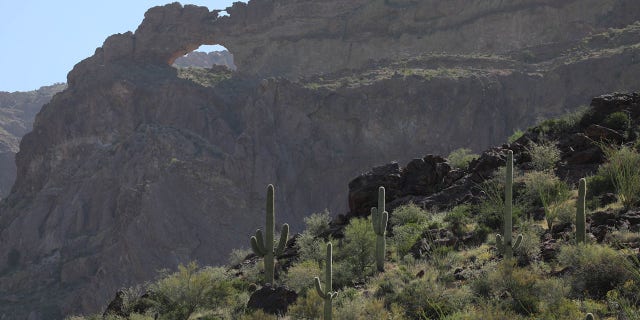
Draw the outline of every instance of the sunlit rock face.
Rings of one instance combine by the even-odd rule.
[[[640,26],[631,24],[640,14],[638,1],[461,1],[327,1],[277,1],[255,0],[226,9],[230,16],[219,17],[217,11],[175,3],[150,9],[136,32],[113,35],[93,55],[77,64],[68,76],[68,86],[40,110],[31,132],[23,137],[16,159],[17,177],[10,194],[0,204],[0,315],[37,319],[57,319],[69,314],[99,311],[119,288],[152,279],[159,270],[197,259],[201,264],[222,264],[232,248],[248,246],[249,235],[263,223],[266,184],[276,184],[276,219],[301,231],[303,216],[328,208],[334,214],[347,212],[348,182],[364,170],[396,159],[403,164],[428,153],[445,153],[457,147],[469,147],[477,151],[502,141],[516,129],[527,127],[541,117],[557,115],[587,103],[593,96],[618,90],[638,90]],[[238,70],[232,74],[224,68],[184,71],[171,67],[176,59],[204,44],[220,44],[230,50]]]

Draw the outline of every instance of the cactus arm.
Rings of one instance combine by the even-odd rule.
[[[523,238],[523,235],[521,234],[519,234],[515,242],[512,247],[512,250],[517,250],[520,246],[521,242]]]
[[[251,247],[254,253],[258,256],[263,257],[266,253],[263,246],[261,246],[260,242],[255,235],[250,238]]]
[[[286,224],[283,224],[278,245],[275,251],[275,255],[278,256],[282,254],[286,246],[288,240],[289,232],[289,225],[285,223]]]
[[[315,288],[318,295],[323,299],[327,299],[327,296],[322,289],[320,281],[321,280],[317,277],[315,277],[314,280]]]
[[[586,243],[586,216],[585,212],[586,204],[586,179],[581,178],[579,182],[578,193],[577,207],[576,214],[576,243]]]
[[[371,218],[372,226],[374,230],[375,233],[378,234],[379,220],[379,216],[378,211],[376,207],[372,207],[371,210]]]

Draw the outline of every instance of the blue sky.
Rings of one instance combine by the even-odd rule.
[[[169,0],[111,0],[107,1],[85,0],[23,0],[19,1],[7,0],[0,0],[0,91],[27,91],[58,82],[66,82],[66,76],[76,63],[93,54],[96,48],[101,46],[106,37],[112,34],[135,30],[142,20],[148,8],[173,2]],[[228,8],[235,0],[187,0],[180,3],[207,6],[210,10]],[[207,47],[208,51],[215,48]]]

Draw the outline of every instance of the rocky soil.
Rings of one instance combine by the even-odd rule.
[[[248,4],[236,3],[225,18],[200,7],[173,4],[150,9],[136,32],[110,36],[95,55],[80,62],[68,76],[68,88],[52,98],[37,115],[32,132],[23,137],[17,157],[17,181],[0,206],[0,314],[51,320],[70,313],[93,312],[105,306],[118,288],[151,279],[157,270],[193,260],[207,265],[223,262],[231,249],[241,246],[260,223],[265,185],[276,184],[277,220],[290,223],[296,232],[304,216],[328,208],[335,214],[348,211],[359,214],[357,193],[349,194],[346,182],[366,168],[394,161],[411,164],[401,170],[399,165],[383,167],[382,171],[400,175],[396,190],[398,204],[422,193],[453,187],[469,179],[465,172],[456,172],[435,156],[412,161],[415,156],[427,153],[443,154],[462,146],[478,151],[501,142],[515,130],[588,103],[591,97],[618,90],[639,90],[640,48],[637,1],[553,1],[533,0],[513,2],[459,1],[274,1],[252,0]],[[222,44],[233,53],[238,72],[215,69],[186,76],[170,66],[181,56],[204,44]],[[420,181],[428,168],[436,168],[437,174]],[[402,177],[401,171],[417,173]]]

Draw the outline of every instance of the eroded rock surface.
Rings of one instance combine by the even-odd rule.
[[[119,288],[154,278],[156,270],[197,259],[201,264],[223,263],[230,249],[247,244],[250,233],[263,224],[264,190],[267,183],[275,183],[277,219],[299,230],[304,216],[328,208],[335,214],[347,212],[347,181],[364,169],[396,160],[403,163],[425,153],[444,154],[457,147],[470,147],[476,151],[502,141],[515,130],[534,123],[538,118],[560,114],[603,92],[638,89],[640,25],[627,25],[639,17],[638,1],[552,1],[534,0],[510,2],[462,1],[332,1],[254,0],[228,8],[229,17],[218,17],[217,11],[175,3],[150,9],[136,32],[110,36],[94,55],[79,63],[68,75],[68,88],[54,97],[38,114],[32,131],[23,138],[17,158],[17,179],[11,193],[0,206],[0,315],[53,319],[79,312],[95,312],[105,305]],[[232,76],[213,70],[182,79],[171,65],[175,59],[203,44],[222,44],[233,53],[239,71]],[[439,159],[431,158],[435,174],[425,165],[415,164],[425,178],[456,188]],[[437,191],[431,185],[421,184],[412,193]],[[443,191],[426,200],[438,203]],[[607,27],[624,27],[601,36]],[[547,30],[537,29],[546,24],[558,27]],[[265,78],[271,74],[288,78]]]

